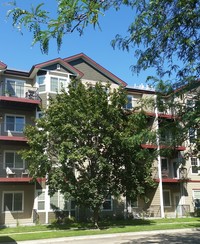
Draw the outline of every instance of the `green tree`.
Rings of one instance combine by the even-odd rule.
[[[68,93],[64,91],[53,100],[41,119],[37,121],[37,126],[30,126],[26,128],[26,135],[28,139],[29,148],[23,152],[23,156],[29,164],[30,173],[34,178],[47,176],[47,183],[52,194],[59,190],[64,193],[68,193],[75,201],[77,205],[81,205],[93,210],[95,226],[97,225],[99,212],[104,201],[109,195],[114,196],[124,195],[131,199],[135,199],[139,195],[146,195],[146,190],[154,184],[151,175],[151,166],[155,154],[147,150],[141,148],[142,141],[154,139],[154,134],[148,130],[146,117],[144,113],[135,113],[129,114],[122,108],[126,101],[126,96],[122,89],[112,91],[108,86],[106,91],[99,83],[94,87],[85,87],[82,83],[72,82],[69,87]]]

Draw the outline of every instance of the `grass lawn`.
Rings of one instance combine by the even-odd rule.
[[[66,225],[59,225],[55,224],[49,225],[24,226],[20,226],[13,228],[4,228],[0,229],[0,243],[4,243],[14,241],[32,240],[54,238],[65,237],[86,235],[109,234],[113,233],[134,232],[142,231],[161,230],[173,229],[192,228],[200,228],[200,218],[176,218],[170,219],[156,219],[146,220],[136,219],[132,220],[110,221],[99,222],[100,230],[92,229],[92,223],[73,223]]]

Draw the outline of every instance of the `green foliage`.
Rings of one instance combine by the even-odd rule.
[[[153,181],[151,177],[151,164],[155,156],[151,151],[140,148],[144,138],[151,140],[153,133],[148,130],[146,116],[142,113],[135,113],[127,115],[123,108],[126,102],[126,95],[121,88],[113,91],[108,87],[108,93],[99,83],[94,87],[86,87],[80,82],[72,82],[69,87],[68,93],[64,91],[55,98],[51,103],[43,118],[37,121],[37,126],[33,127],[27,127],[26,134],[30,148],[23,152],[23,156],[29,164],[30,174],[35,177],[43,177],[48,176],[47,180],[52,194],[58,190],[68,193],[75,201],[77,205],[82,205],[92,209],[97,215],[102,204],[109,195],[116,196],[123,194],[127,196],[131,199],[135,199],[139,195],[145,195],[147,188],[153,185]]]
[[[167,0],[154,0],[152,1],[133,1],[134,5],[137,10],[137,14],[134,22],[128,27],[129,35],[124,38],[118,35],[113,43],[114,47],[116,45],[123,49],[129,50],[132,46],[139,47],[135,52],[137,59],[137,64],[132,67],[134,71],[139,72],[150,67],[156,68],[158,77],[164,77],[166,74],[170,76],[175,72],[179,81],[188,77],[192,78],[193,80],[199,76],[199,36],[200,38],[199,29],[200,2],[197,0],[188,0],[190,1],[180,0],[175,1]],[[178,61],[182,63],[181,67],[177,66]]]
[[[49,45],[49,41],[55,38],[57,42],[58,50],[60,49],[62,42],[63,36],[76,30],[82,35],[84,29],[88,24],[92,24],[94,27],[99,25],[98,18],[99,20],[99,15],[103,14],[103,10],[107,8],[107,4],[104,4],[104,1],[89,1],[57,0],[57,13],[56,18],[51,17],[52,13],[48,12],[45,8],[45,4],[43,2],[35,7],[32,4],[30,10],[25,10],[20,8],[16,6],[16,1],[11,3],[12,9],[8,13],[8,17],[12,17],[13,21],[13,25],[17,27],[21,31],[23,26],[33,33],[33,44],[39,41],[41,48],[42,52],[48,53]]]

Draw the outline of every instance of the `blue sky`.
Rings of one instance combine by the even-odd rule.
[[[126,35],[126,31],[129,25],[134,19],[134,12],[124,6],[120,11],[117,12],[113,10],[106,13],[104,17],[101,18],[101,31],[97,27],[94,31],[93,27],[89,27],[85,30],[84,35],[80,37],[77,32],[69,35],[65,36],[60,52],[58,54],[56,43],[55,41],[51,41],[48,55],[42,54],[38,44],[32,47],[31,45],[32,41],[32,34],[25,30],[22,36],[17,30],[12,27],[11,20],[6,20],[6,13],[9,7],[5,5],[6,0],[4,0],[0,5],[1,14],[0,19],[0,29],[1,33],[0,48],[0,60],[7,64],[9,68],[13,68],[21,70],[29,70],[35,64],[59,57],[64,58],[83,52],[84,53],[108,70],[126,82],[130,85],[145,83],[146,78],[148,75],[152,75],[152,71],[141,72],[139,76],[131,72],[130,66],[136,62],[136,61],[133,55],[133,51],[128,52],[117,49],[113,50],[110,43],[116,34]],[[22,7],[27,7],[32,3],[36,4],[39,0],[32,1],[28,0],[24,1],[18,1]],[[48,1],[51,2],[51,8],[53,8],[52,1]]]

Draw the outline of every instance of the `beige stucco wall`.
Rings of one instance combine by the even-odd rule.
[[[23,184],[15,183],[17,184],[7,185],[0,185],[0,200],[1,198],[0,205],[0,225],[20,225],[33,224],[33,214],[34,194],[34,188],[35,188],[34,184],[28,184],[30,183]],[[19,191],[24,193],[24,207],[23,212],[3,212],[3,192],[16,192],[14,191]]]

